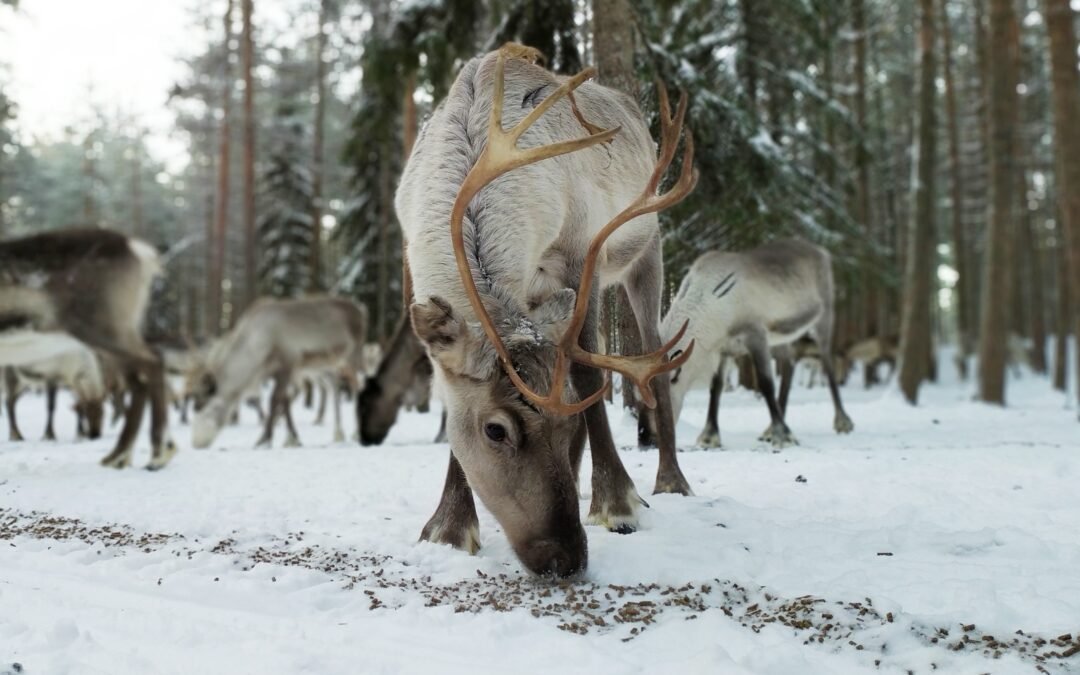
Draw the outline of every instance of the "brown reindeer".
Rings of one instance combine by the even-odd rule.
[[[76,229],[46,233],[0,242],[0,365],[18,366],[51,358],[86,345],[113,357],[126,376],[132,393],[121,434],[113,451],[102,460],[102,465],[119,468],[130,466],[134,440],[140,426],[148,396],[151,403],[151,430],[152,458],[147,468],[162,469],[177,451],[168,436],[163,366],[160,357],[142,340],[141,327],[149,301],[152,281],[161,271],[156,251],[148,244],[112,231],[97,229]]]
[[[423,343],[417,338],[407,315],[399,323],[385,353],[373,375],[367,378],[360,394],[357,398],[357,421],[360,442],[365,446],[382,444],[395,423],[402,407],[408,408],[407,402],[410,397],[420,399],[425,389],[430,396],[432,367]],[[445,434],[441,432],[435,442],[445,442]]]
[[[662,141],[659,156],[635,101],[611,89],[587,82],[593,70],[562,80],[535,64],[539,53],[515,44],[466,64],[447,97],[425,127],[406,166],[396,200],[414,283],[413,326],[431,357],[448,414],[447,427],[452,453],[442,500],[421,537],[474,551],[479,544],[472,489],[499,520],[522,564],[536,573],[568,576],[587,566],[587,543],[578,508],[577,475],[587,433],[594,463],[591,520],[617,531],[634,531],[641,501],[615,449],[602,398],[606,392],[605,371],[618,371],[636,385],[648,406],[659,404],[661,455],[655,491],[690,494],[676,458],[667,377],[655,378],[682,363],[666,360],[671,345],[661,345],[658,323],[663,274],[657,212],[677,202],[695,186],[691,139],[687,135],[681,175],[669,193],[656,192],[675,155],[687,104],[684,94],[674,117],[661,88]],[[596,297],[603,286],[625,285],[648,353],[637,358],[598,354]]]

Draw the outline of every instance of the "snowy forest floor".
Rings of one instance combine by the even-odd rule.
[[[560,585],[532,579],[522,570],[497,524],[481,507],[481,551],[475,556],[416,540],[437,502],[446,470],[447,447],[431,444],[439,415],[406,414],[382,448],[330,444],[331,428],[311,425],[312,412],[295,405],[304,449],[252,450],[259,429],[250,411],[208,451],[190,450],[190,430],[173,421],[172,432],[182,450],[166,471],[109,471],[96,465],[119,431],[95,442],[0,442],[0,674],[531,672],[836,674],[841,673],[1080,673],[1080,423],[1045,380],[1027,375],[1011,381],[1007,410],[972,402],[972,385],[954,382],[949,360],[941,359],[947,383],[924,387],[919,408],[909,408],[891,386],[866,392],[852,383],[842,391],[857,431],[843,438],[832,433],[832,408],[825,388],[794,388],[788,422],[802,444],[776,453],[756,439],[767,423],[766,406],[745,391],[725,395],[720,417],[725,450],[691,449],[703,420],[708,392],[692,392],[679,431],[681,465],[697,496],[650,496],[658,453],[625,447],[622,457],[648,503],[641,531],[627,537],[589,526],[590,564],[584,580]],[[43,400],[27,396],[19,405],[23,433],[37,437],[43,425]],[[612,408],[617,440],[626,447],[636,438],[633,420]],[[57,410],[60,438],[73,438],[73,419],[65,401]],[[144,432],[137,461],[148,460]]]

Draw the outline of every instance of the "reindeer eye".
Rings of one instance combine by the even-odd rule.
[[[681,369],[681,367],[677,369],[676,370],[671,379],[671,384],[676,384],[678,381],[681,374],[682,367]]]
[[[508,435],[506,429],[503,425],[496,423],[487,423],[484,427],[485,434],[490,441],[497,443],[502,443],[506,440]]]

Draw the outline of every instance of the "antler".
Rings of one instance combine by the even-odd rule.
[[[502,126],[505,60],[507,56],[522,56],[521,46],[508,45],[499,50],[496,64],[494,96],[489,123],[487,144],[462,184],[451,212],[451,233],[456,261],[466,293],[486,335],[496,350],[505,372],[522,395],[534,404],[565,415],[580,413],[600,400],[606,391],[606,385],[578,404],[567,404],[560,400],[568,371],[567,355],[562,350],[558,352],[550,390],[547,396],[538,395],[517,374],[508,351],[483,303],[475,284],[466,254],[463,232],[463,221],[466,208],[476,194],[486,185],[513,169],[610,141],[620,128],[598,131],[582,138],[526,149],[517,148],[517,141],[545,112],[595,74],[595,68],[588,68],[566,81],[538,105],[518,124],[507,132]]]
[[[672,339],[654,353],[637,356],[615,356],[591,353],[581,348],[578,342],[587,317],[588,306],[598,257],[606,241],[617,229],[639,216],[658,212],[679,202],[693,190],[698,180],[698,173],[693,167],[694,149],[692,135],[687,133],[680,177],[668,192],[657,195],[657,190],[674,157],[682,130],[688,103],[687,92],[682,91],[676,113],[672,118],[666,87],[658,80],[657,85],[660,106],[661,138],[660,154],[649,182],[637,199],[608,223],[592,240],[586,255],[572,320],[560,343],[560,350],[566,352],[574,362],[620,373],[632,380],[639,388],[642,402],[650,408],[655,408],[656,401],[649,384],[656,376],[679,367],[689,359],[694,347],[694,340],[675,360],[667,361],[667,354],[684,336],[688,327],[687,321]]]
[[[608,387],[606,370],[618,372],[631,379],[640,389],[643,401],[650,409],[657,404],[649,386],[652,379],[685,363],[694,348],[693,341],[678,359],[668,362],[665,354],[686,335],[686,323],[671,341],[656,352],[640,356],[624,357],[594,354],[577,345],[587,317],[589,301],[599,253],[611,234],[634,218],[670,207],[685,197],[696,185],[697,173],[693,168],[693,139],[688,133],[680,178],[669,192],[657,195],[657,190],[675,155],[687,107],[687,93],[682,93],[676,115],[672,117],[666,89],[658,83],[662,127],[661,150],[651,179],[639,197],[605,226],[591,241],[586,257],[571,322],[559,343],[551,385],[547,396],[538,395],[517,374],[508,351],[483,303],[474,281],[465,250],[463,224],[465,211],[474,196],[486,185],[513,169],[610,141],[620,129],[601,130],[587,122],[578,109],[571,93],[596,72],[590,67],[566,81],[511,130],[504,130],[501,123],[504,92],[505,56],[521,56],[521,47],[506,45],[499,51],[496,64],[494,97],[486,146],[462,184],[451,212],[451,233],[457,265],[466,293],[486,335],[496,350],[504,370],[515,386],[528,401],[558,414],[573,415],[584,411],[602,398]],[[582,138],[526,149],[518,148],[516,144],[522,134],[562,97],[569,98],[575,117],[590,134]],[[605,385],[579,403],[567,404],[561,398],[569,368],[569,361],[605,370]]]

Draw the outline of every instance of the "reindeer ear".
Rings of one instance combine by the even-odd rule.
[[[530,312],[530,317],[540,332],[549,340],[556,343],[560,341],[568,326],[572,317],[576,301],[576,292],[568,287],[554,293],[541,304]]]
[[[421,341],[427,346],[430,356],[446,369],[458,374],[478,379],[486,379],[491,373],[495,365],[495,352],[482,333],[470,327],[457,316],[449,303],[438,296],[432,296],[426,303],[414,303],[410,309],[414,330]]]

